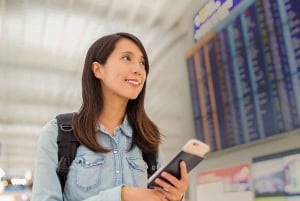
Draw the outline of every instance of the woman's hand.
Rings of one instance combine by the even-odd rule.
[[[181,177],[179,181],[175,176],[174,176],[166,172],[163,172],[161,175],[164,179],[170,182],[171,184],[161,179],[156,179],[155,182],[159,187],[155,188],[159,191],[163,194],[164,194],[168,201],[180,201],[182,198],[188,187],[189,183],[188,172],[187,173],[186,163],[183,161],[181,161],[180,166]]]
[[[155,189],[140,188],[136,187],[131,187],[123,186],[122,189],[121,196],[121,200],[124,201],[142,201],[140,200],[147,201],[168,201],[167,197],[165,195],[161,190]]]
[[[167,182],[159,178],[155,180],[155,183],[160,187],[156,187],[153,189],[149,189],[123,186],[122,189],[122,201],[141,201],[139,200],[148,201],[180,201],[182,198],[188,187],[189,183],[188,173],[187,170],[186,165],[184,161],[180,162],[180,167],[181,179],[179,180],[175,177],[167,172],[163,172],[161,176],[166,180],[169,182]]]

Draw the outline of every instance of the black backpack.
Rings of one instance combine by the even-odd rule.
[[[63,113],[65,114],[60,114],[56,116],[57,121],[58,125],[58,134],[57,138],[58,150],[58,166],[56,171],[60,181],[61,187],[63,192],[69,169],[69,167],[74,159],[75,158],[77,149],[80,144],[73,134],[72,123],[73,116],[77,113]],[[147,171],[148,175],[148,179],[157,169],[157,153],[143,153],[143,160],[147,163],[148,167]]]

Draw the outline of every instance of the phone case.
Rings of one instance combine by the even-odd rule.
[[[163,171],[165,171],[175,176],[179,179],[180,179],[180,168],[179,164],[181,161],[185,161],[187,166],[187,171],[189,172],[194,168],[204,159],[205,155],[205,154],[209,152],[209,146],[200,141],[195,139],[190,139],[184,146],[181,151],[176,154],[167,164],[163,166],[154,173],[148,180],[148,188],[152,188],[157,185],[154,182],[155,179],[159,177]]]

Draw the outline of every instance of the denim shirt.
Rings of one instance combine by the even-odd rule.
[[[38,142],[36,159],[35,164],[34,180],[31,201],[63,201],[121,201],[121,189],[123,185],[139,187],[147,187],[147,165],[143,159],[141,150],[136,146],[128,152],[132,139],[132,130],[126,118],[125,118],[122,124],[115,129],[113,136],[109,135],[105,130],[103,126],[99,123],[98,130],[96,134],[97,141],[103,146],[112,149],[107,153],[97,153],[92,151],[82,144],[78,147],[76,156],[71,165],[65,186],[64,193],[62,194],[59,180],[56,173],[56,169],[58,164],[57,148],[57,121],[54,119],[47,123],[43,128]]]

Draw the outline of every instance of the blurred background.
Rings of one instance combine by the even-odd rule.
[[[197,138],[211,145],[212,151],[202,164],[191,172],[191,185],[185,199],[193,201],[197,200],[230,201],[265,200],[255,194],[254,180],[250,175],[258,175],[259,186],[256,192],[263,192],[263,197],[269,194],[262,190],[271,184],[262,179],[260,171],[273,165],[261,165],[260,161],[280,155],[286,157],[299,152],[288,152],[299,148],[300,106],[299,87],[300,29],[299,14],[300,0],[181,0],[177,1],[167,0],[42,0],[0,0],[0,197],[0,201],[29,200],[33,174],[36,146],[39,133],[43,125],[60,113],[79,110],[81,102],[81,75],[86,52],[88,48],[95,40],[104,35],[117,32],[131,32],[140,38],[147,50],[150,62],[150,73],[148,79],[146,99],[146,109],[149,115],[159,126],[165,137],[160,151],[162,162],[167,162],[189,138]],[[231,83],[244,98],[248,87],[257,87],[243,80],[247,75],[261,77],[263,82],[283,69],[282,77],[271,84],[282,87],[274,93],[274,107],[262,111],[258,104],[272,105],[261,95],[254,95],[254,108],[245,100],[244,110],[233,112],[226,116],[225,110],[231,106],[226,105],[218,106],[218,101],[223,100],[222,91],[228,93],[228,101],[237,107],[243,104],[243,98],[234,99],[234,94],[229,93],[229,83],[222,82],[221,75],[227,69],[236,69],[234,76],[241,78],[241,82],[236,81]],[[290,167],[295,169],[293,180],[296,194],[300,194],[300,167],[298,154]],[[242,170],[237,183],[226,173],[235,171],[226,167],[236,165],[234,170]],[[300,197],[286,198],[264,198],[270,201],[299,201]],[[267,70],[272,68],[272,74],[254,74],[260,69]],[[262,63],[257,64],[255,59],[244,59],[250,56],[264,58]],[[221,87],[212,94],[212,87],[218,82]],[[263,52],[249,48],[256,45],[261,47]],[[244,70],[255,64],[254,72]],[[212,173],[208,171],[221,167],[226,168]],[[264,93],[271,93],[268,87],[263,87]],[[200,66],[205,67],[205,73],[201,75]],[[220,118],[220,108],[225,108],[223,112],[224,116]],[[254,120],[257,125],[252,124],[253,116],[262,118]],[[231,123],[225,122],[226,117],[232,118]],[[273,55],[267,55],[269,49],[273,49]],[[297,69],[289,74],[285,69]],[[216,186],[210,184],[225,179]],[[276,64],[277,59],[282,57],[282,63]],[[231,58],[225,61],[225,54]],[[233,194],[241,191],[247,194]],[[268,63],[268,58],[272,60],[272,64]],[[208,197],[216,194],[220,197]]]
[[[164,159],[170,157],[189,138],[194,135],[192,131],[186,133],[193,128],[187,76],[184,54],[188,48],[187,43],[193,44],[193,39],[186,40],[192,22],[186,18],[191,5],[192,0],[179,1],[175,3],[170,0],[157,0],[151,1],[131,0],[14,0],[0,0],[0,151],[0,168],[4,170],[6,178],[32,178],[36,145],[40,129],[46,122],[55,117],[55,114],[79,110],[81,102],[81,75],[86,52],[91,43],[103,35],[121,31],[130,32],[138,36],[144,44],[150,58],[150,72],[148,83],[146,108],[148,112],[166,136],[162,151]],[[172,58],[168,57],[167,54],[172,54]]]

